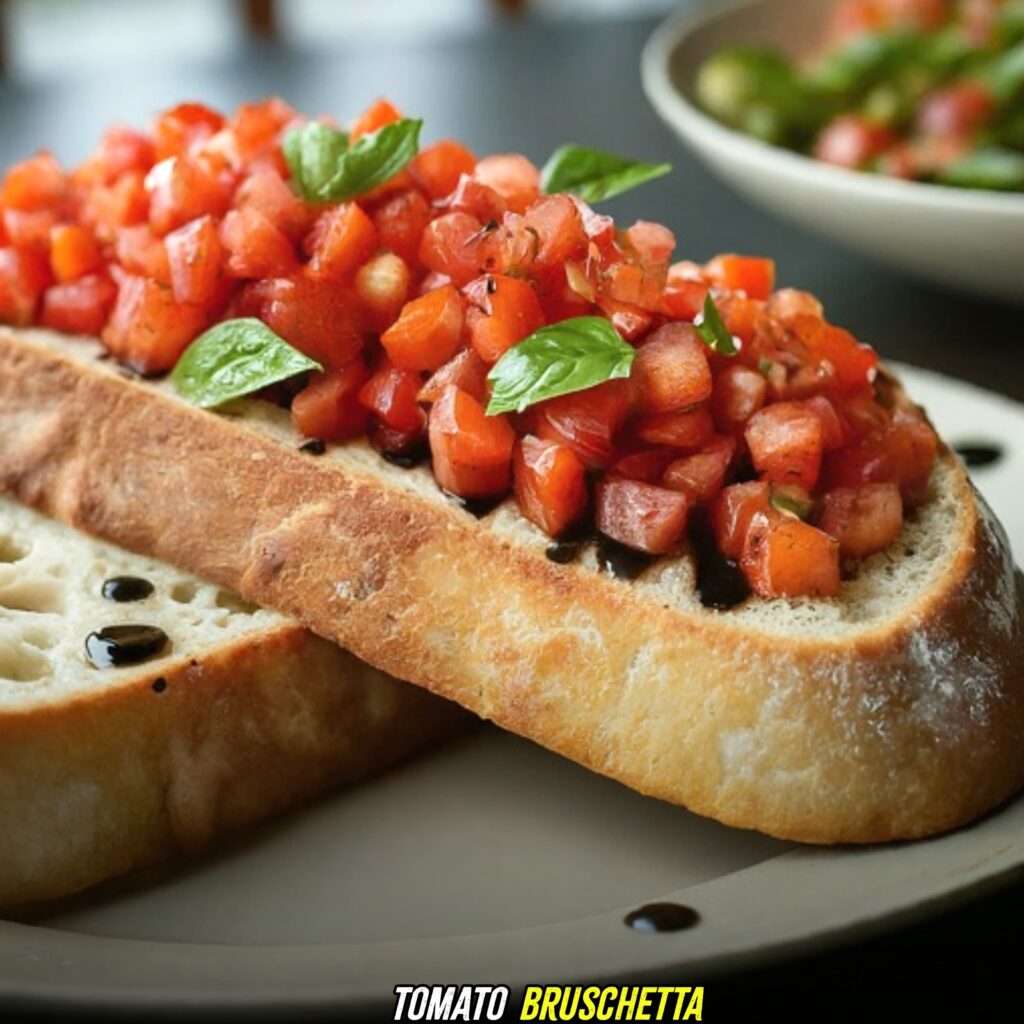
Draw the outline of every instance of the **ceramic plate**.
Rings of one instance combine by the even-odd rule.
[[[124,884],[30,924],[0,922],[0,1000],[55,1007],[218,1011],[244,1008],[352,1011],[372,1005],[390,1007],[395,983],[578,981],[644,975],[701,983],[725,970],[754,965],[879,931],[944,907],[1005,880],[1024,864],[1024,799],[968,829],[933,841],[871,849],[805,848],[730,829],[640,796],[498,730],[483,729],[475,736],[276,824],[199,864],[157,880]],[[1018,551],[1024,550],[1024,510],[1015,493],[1024,479],[1024,408],[936,375],[904,369],[908,384],[950,440],[1006,450],[1003,459],[976,471],[977,483],[1005,521]],[[701,921],[689,930],[659,934],[637,932],[622,922],[629,910],[652,901],[674,901],[697,910]]]
[[[645,92],[660,116],[711,168],[741,193],[774,212],[845,243],[898,268],[942,284],[1017,303],[1024,303],[1024,196],[945,187],[909,182],[833,167],[801,155],[767,145],[724,127],[705,115],[693,100],[695,75],[702,62],[723,46],[741,44],[774,46],[796,56],[814,52],[823,34],[824,0],[734,0],[696,14],[688,13],[670,21],[657,30],[645,49],[642,65]]]

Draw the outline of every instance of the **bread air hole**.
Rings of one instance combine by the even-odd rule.
[[[60,585],[52,579],[36,578],[34,579],[17,579],[0,586],[0,606],[11,610],[35,613],[60,613],[63,609]]]
[[[0,534],[0,563],[14,563],[23,559],[29,552],[29,548],[19,543],[12,537]]]
[[[234,614],[253,615],[260,611],[258,606],[246,601],[232,592],[224,590],[218,590],[216,597],[216,605]]]
[[[198,587],[194,583],[184,581],[176,583],[171,589],[170,594],[172,600],[181,604],[189,604],[196,598],[198,591]]]
[[[23,644],[0,643],[0,679],[20,683],[36,682],[51,674],[51,666],[47,659],[37,651]]]

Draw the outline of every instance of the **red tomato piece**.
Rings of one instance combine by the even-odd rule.
[[[697,503],[710,502],[721,490],[736,450],[736,441],[730,437],[716,437],[706,445],[702,451],[671,463],[665,472],[662,482],[666,487],[687,493]]]
[[[824,317],[823,307],[819,300],[809,293],[795,289],[781,289],[773,294],[768,301],[766,309],[769,316],[784,320],[799,316],[808,316],[821,321]]]
[[[533,432],[543,439],[567,444],[589,468],[604,468],[611,462],[614,452],[614,441],[630,410],[631,398],[629,382],[622,380],[612,380],[589,389],[551,399],[535,406],[536,427]]]
[[[768,382],[761,372],[733,362],[718,374],[714,382],[712,406],[716,425],[725,432],[731,432],[743,427],[751,417],[765,405],[768,397]]]
[[[690,506],[689,495],[638,481],[608,477],[599,482],[596,493],[596,526],[603,534],[629,547],[655,555],[667,554],[676,549],[685,532]]]
[[[895,140],[889,129],[858,114],[844,114],[837,117],[826,126],[818,138],[813,151],[816,158],[827,163],[850,169],[861,169],[892,146]]]
[[[45,254],[49,248],[51,232],[57,224],[57,216],[53,211],[47,210],[26,211],[14,209],[4,209],[2,218],[5,235],[9,243],[18,248],[35,248]]]
[[[223,116],[203,104],[188,102],[173,107],[159,115],[153,127],[153,136],[155,147],[155,157],[157,161],[187,153],[198,143],[208,138],[220,130],[224,124]]]
[[[288,104],[278,97],[270,97],[262,101],[240,104],[228,124],[243,159],[249,160],[276,143],[283,128],[297,119],[296,111]]]
[[[350,202],[339,205],[327,211],[319,217],[305,243],[310,259],[308,272],[314,277],[339,280],[349,275],[374,252],[377,243],[376,230],[372,221],[357,203]]]
[[[418,397],[420,402],[429,403],[436,402],[447,387],[454,386],[469,394],[482,404],[486,404],[487,392],[486,377],[489,369],[472,348],[465,348],[432,374],[420,391]]]
[[[822,421],[816,413],[801,403],[781,402],[766,407],[752,417],[745,431],[745,436],[755,467],[764,479],[781,484],[796,484],[813,491],[820,472],[824,447]]]
[[[131,274],[151,278],[165,285],[170,285],[170,272],[168,256],[164,240],[155,236],[147,223],[121,228],[116,232],[115,253],[118,263]]]
[[[214,219],[207,215],[183,226],[168,234],[164,240],[171,284],[176,301],[203,306],[209,306],[219,293],[222,273],[223,252]]]
[[[540,198],[527,209],[522,222],[525,229],[537,237],[536,263],[542,267],[559,266],[569,259],[586,251],[588,241],[578,209],[570,197],[566,195],[554,195]]]
[[[102,334],[103,342],[114,357],[143,374],[158,374],[172,369],[183,351],[205,326],[205,315],[201,308],[176,302],[170,289],[151,279],[124,274],[119,281],[117,298],[109,320]]]
[[[485,363],[495,363],[510,348],[544,325],[544,313],[533,287],[523,279],[494,274],[481,279],[476,291],[482,294],[480,306],[471,307],[467,317],[471,345]],[[466,287],[467,295],[474,288],[475,282]]]
[[[583,514],[587,503],[587,491],[584,465],[572,450],[563,445],[527,435],[516,444],[514,463],[514,484],[516,497],[522,514],[551,537],[558,537]]]
[[[507,204],[497,192],[477,180],[469,174],[462,174],[442,205],[449,211],[466,213],[476,218],[482,223],[501,222],[508,209]]]
[[[104,242],[112,242],[118,228],[141,224],[148,219],[149,201],[142,172],[123,173],[113,184],[97,186],[89,190],[82,207],[81,218],[84,223],[93,229],[99,239]]]
[[[874,381],[879,360],[877,353],[869,346],[858,342],[848,331],[811,317],[797,316],[789,322],[817,360],[826,361],[835,369],[837,385],[842,391],[854,391],[863,389]]]
[[[154,231],[161,236],[185,223],[207,214],[221,216],[229,205],[232,189],[198,161],[186,156],[175,156],[156,164],[145,178],[145,185],[150,197],[149,222]]]
[[[609,471],[610,475],[655,484],[660,483],[667,467],[678,457],[679,452],[671,447],[641,449],[623,456],[613,463]]]
[[[607,250],[614,245],[616,233],[614,220],[609,216],[597,213],[586,203],[577,197],[571,196],[580,214],[587,237],[597,246],[599,251]]]
[[[57,210],[63,202],[66,192],[66,178],[56,159],[48,152],[43,151],[32,157],[12,166],[7,172],[0,187],[0,204],[10,209],[26,211]]]
[[[750,525],[756,513],[769,513],[772,509],[770,502],[771,493],[770,484],[759,481],[727,486],[716,498],[712,507],[712,523],[719,550],[729,559],[739,562]]]
[[[484,266],[484,243],[486,236],[479,221],[467,214],[454,212],[445,214],[432,221],[423,232],[419,250],[419,260],[430,270],[447,276],[457,285],[464,285],[479,275]]]
[[[224,268],[227,275],[238,278],[270,278],[287,276],[295,268],[297,261],[293,245],[286,235],[256,209],[249,207],[229,211],[220,224],[220,242],[225,253]]]
[[[364,263],[357,272],[354,281],[356,292],[368,315],[371,326],[379,331],[385,330],[397,317],[408,297],[411,284],[411,274],[409,268],[402,258],[391,252],[383,252]]]
[[[508,490],[516,434],[503,416],[487,417],[482,405],[470,395],[453,386],[448,386],[431,408],[429,419],[429,438],[435,476],[440,486],[451,493],[467,498],[482,497],[498,494]]]
[[[155,150],[152,140],[146,135],[125,126],[114,126],[105,132],[97,149],[73,174],[74,183],[83,185],[110,184],[126,172],[133,171],[145,174],[155,161]]]
[[[400,369],[420,371],[433,371],[451,359],[460,345],[463,322],[463,301],[455,287],[448,285],[408,302],[403,308],[397,321],[382,335],[380,340],[393,364]]]
[[[729,254],[717,256],[706,267],[707,275],[714,286],[734,291],[742,291],[750,298],[758,300],[768,300],[774,290],[776,268],[774,260]]]
[[[418,403],[418,394],[422,383],[418,374],[385,364],[372,375],[359,392],[359,401],[383,423],[394,430],[407,435],[421,431],[427,419]]]
[[[754,516],[748,531],[740,564],[753,590],[762,597],[833,597],[840,591],[839,542],[826,533],[792,516],[774,515],[758,512]]]
[[[805,401],[805,406],[814,412],[820,419],[822,426],[823,447],[826,452],[841,448],[846,442],[846,432],[832,402],[822,396],[815,396]]]
[[[632,429],[637,438],[646,444],[667,446],[678,449],[696,449],[702,447],[711,437],[714,431],[714,426],[709,410],[703,406],[695,409],[645,415],[636,420]]]
[[[899,488],[893,483],[866,484],[859,488],[839,488],[825,494],[818,527],[838,540],[842,556],[862,559],[887,548],[900,536],[903,524],[903,506]]]
[[[234,204],[238,209],[253,208],[257,210],[293,241],[297,241],[308,232],[316,218],[316,211],[301,200],[278,173],[268,168],[255,171],[242,181],[234,197]]]
[[[995,109],[995,100],[990,90],[981,81],[966,79],[941,88],[931,93],[922,102],[917,113],[917,129],[922,135],[942,137],[970,135],[978,131],[989,121]]]
[[[706,282],[673,277],[670,269],[662,297],[662,312],[673,318],[692,322],[702,312],[710,287]]]
[[[716,296],[717,305],[726,327],[733,336],[740,338],[744,345],[751,343],[757,334],[758,326],[763,314],[765,303],[760,300],[752,299],[737,291]]]
[[[642,263],[648,265],[664,265],[668,263],[676,246],[675,234],[669,229],[659,223],[644,221],[638,221],[623,232],[623,240],[628,250]]]
[[[505,202],[510,210],[521,214],[538,198],[540,191],[540,175],[538,169],[526,157],[519,154],[499,154],[486,157],[478,162],[474,171],[475,178],[495,191]]]
[[[407,190],[390,197],[371,214],[377,231],[379,247],[398,255],[410,266],[416,265],[421,239],[431,217],[430,207],[421,193],[414,190]]]
[[[409,165],[409,170],[416,185],[432,199],[442,199],[454,191],[463,175],[471,175],[476,165],[476,158],[472,152],[455,140],[447,139],[436,143],[420,151]]]
[[[375,132],[388,124],[396,122],[402,118],[401,112],[387,99],[379,98],[372,103],[352,124],[350,130],[350,137],[353,142],[362,136]]]
[[[50,230],[50,263],[53,274],[58,282],[65,283],[94,272],[100,267],[103,258],[93,235],[87,228],[73,224],[63,224]]]
[[[117,288],[109,278],[103,275],[92,274],[49,287],[44,293],[39,319],[43,326],[65,333],[96,336],[100,334],[116,298]]]
[[[711,397],[713,384],[705,346],[692,325],[681,323],[669,323],[655,331],[638,351],[632,370],[632,380],[636,389],[638,407],[645,412],[654,414],[675,411],[703,402]]]
[[[48,261],[44,255],[36,251],[5,247],[0,249],[0,322],[16,326],[27,326],[32,323],[37,305],[44,290],[51,282]]]
[[[313,374],[309,383],[293,400],[291,408],[292,419],[298,431],[304,436],[329,441],[341,441],[361,436],[365,431],[369,415],[367,408],[359,400],[359,394],[368,377],[366,367],[360,358],[344,366],[321,374]]]
[[[663,270],[659,269],[653,272],[647,267],[623,262],[615,262],[605,269],[601,286],[602,293],[614,301],[640,308],[649,312],[658,312],[662,310],[665,279]]]

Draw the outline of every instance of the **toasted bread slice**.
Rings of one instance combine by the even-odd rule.
[[[293,806],[329,786],[354,781],[455,733],[469,718],[454,705],[389,678],[277,614],[251,607],[233,594],[151,559],[129,554],[50,520],[0,497],[0,906],[59,898],[180,851],[192,853],[231,830]],[[86,660],[83,641],[91,631],[120,622],[159,626],[169,638],[163,654],[131,667],[97,669]],[[119,604],[100,596],[104,580],[123,575],[145,578],[155,589],[143,600]]]
[[[192,409],[162,385],[127,379],[94,344],[36,331],[0,332],[0,487],[69,523],[189,569],[289,615],[390,673],[451,698],[493,721],[637,789],[738,826],[809,842],[869,842],[927,835],[958,826],[998,804],[1024,784],[1023,584],[1015,572],[1005,535],[981,503],[955,456],[942,452],[929,495],[892,549],[865,562],[837,600],[750,600],[730,613],[707,611],[699,604],[691,558],[665,559],[631,584],[597,573],[592,553],[576,565],[557,566],[543,556],[547,541],[507,503],[480,521],[441,494],[427,469],[406,471],[389,466],[363,442],[337,446],[318,459],[301,453],[287,413],[265,402],[240,402],[225,416]]]

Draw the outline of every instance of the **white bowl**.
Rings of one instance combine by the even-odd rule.
[[[838,168],[761,142],[724,127],[701,111],[694,100],[694,81],[701,63],[725,44],[768,44],[794,54],[810,52],[822,35],[823,0],[748,0],[673,18],[659,28],[646,45],[641,62],[645,92],[660,116],[706,163],[743,195],[776,213],[847,244],[893,266],[940,284],[1024,305],[1024,195],[994,193],[909,182]]]

